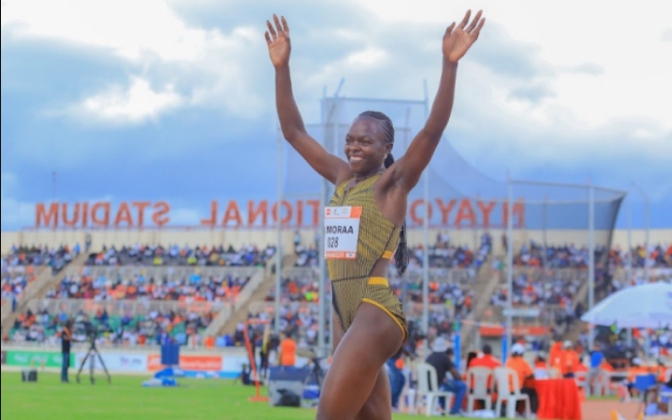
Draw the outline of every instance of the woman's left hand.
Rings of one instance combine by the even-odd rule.
[[[447,29],[443,38],[443,56],[451,62],[456,62],[465,55],[471,46],[478,38],[481,29],[485,22],[485,18],[481,18],[482,11],[478,12],[469,25],[471,11],[467,11],[464,18],[457,27],[455,23],[451,24]]]

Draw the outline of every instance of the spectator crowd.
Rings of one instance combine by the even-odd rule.
[[[188,276],[178,277],[166,275],[158,279],[139,274],[128,277],[123,277],[119,274],[113,277],[107,277],[103,275],[95,277],[91,276],[85,267],[82,274],[77,274],[64,277],[57,287],[47,292],[46,298],[63,299],[92,299],[98,301],[123,300],[159,300],[197,302],[224,302],[233,300],[251,278],[230,275],[223,273],[217,276],[204,276],[195,271]]]
[[[74,314],[69,314],[65,312],[51,313],[45,308],[34,313],[29,309],[17,317],[10,333],[5,339],[18,343],[29,342],[57,345],[63,327],[69,319],[74,324],[73,339],[77,342],[84,342],[88,339],[86,324],[92,325],[97,332],[97,340],[102,344],[133,347],[147,345],[159,345],[165,343],[189,344],[191,339],[196,344],[203,344],[202,334],[216,314],[209,312],[199,313],[182,310],[162,312],[153,310],[143,315],[126,313],[122,315],[110,316],[105,309],[100,309],[91,317],[81,310]]]
[[[186,246],[181,248],[177,245],[170,245],[166,247],[159,245],[143,245],[137,244],[133,246],[123,246],[118,249],[114,246],[103,246],[100,252],[90,254],[86,265],[121,266],[232,266],[236,267],[245,266],[249,267],[262,266],[275,254],[275,247],[270,245],[265,248],[261,249],[254,245],[244,246],[237,250],[230,245],[226,250],[223,245],[210,247],[197,245],[193,248]]]

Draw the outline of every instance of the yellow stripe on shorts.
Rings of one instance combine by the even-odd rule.
[[[370,277],[368,281],[369,286],[370,285],[380,285],[384,286],[389,287],[389,283],[387,278],[383,277]]]

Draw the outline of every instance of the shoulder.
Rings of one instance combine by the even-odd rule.
[[[376,181],[375,188],[381,190],[386,191],[394,187],[396,182],[395,173],[397,169],[397,161],[389,167],[384,170]]]

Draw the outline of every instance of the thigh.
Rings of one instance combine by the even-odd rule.
[[[335,352],[344,335],[344,332],[337,314],[336,315],[335,310],[332,318],[333,328],[333,336],[332,351]]]
[[[384,311],[371,304],[362,303],[353,322],[338,344],[331,365],[324,382],[318,408],[317,420],[333,420],[353,419],[366,403],[375,387],[385,361],[397,352],[402,343],[402,333],[397,325]]]
[[[392,403],[391,398],[391,392],[389,379],[385,368],[383,367],[379,372],[373,389],[363,407],[355,417],[355,420],[391,420],[392,413],[391,408]]]

